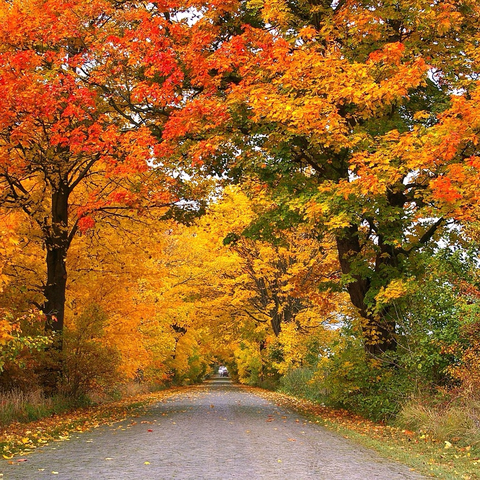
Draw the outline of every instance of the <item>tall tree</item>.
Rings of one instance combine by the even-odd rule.
[[[46,276],[43,287],[44,302],[41,306],[47,317],[47,328],[56,331],[63,330],[67,274],[66,259],[68,250],[77,232],[88,228],[105,215],[126,215],[131,210],[140,206],[140,198],[148,198],[149,203],[158,206],[173,201],[167,187],[173,183],[168,176],[163,178],[159,171],[152,173],[149,163],[155,141],[149,130],[135,123],[126,111],[120,111],[105,91],[105,85],[122,75],[122,64],[128,61],[115,39],[114,34],[125,30],[128,23],[138,26],[138,19],[128,17],[128,9],[115,8],[115,2],[101,1],[92,2],[53,0],[46,1],[29,0],[0,3],[0,204],[3,208],[20,210],[34,222],[38,236],[46,252]],[[134,62],[134,50],[128,60]],[[118,83],[118,92],[124,88]],[[116,48],[116,58],[111,54]]]
[[[237,257],[236,268],[231,272],[225,272],[223,283],[225,301],[237,306],[240,316],[248,315],[258,323],[268,323],[276,337],[286,324],[293,324],[299,331],[317,327],[323,324],[328,324],[337,307],[338,295],[329,288],[339,274],[339,265],[333,250],[332,238],[320,242],[315,237],[315,231],[305,226],[288,229],[275,228],[270,234],[270,241],[248,238],[249,229],[255,228],[256,218],[264,212],[268,214],[274,207],[263,192],[256,191],[253,199],[238,189],[227,189],[222,202],[218,205],[214,205],[204,221],[209,225],[216,223],[216,227],[210,227],[213,233],[224,229],[224,243]]]
[[[437,2],[426,0],[277,1],[239,2],[235,10],[218,20],[207,16],[193,25],[198,34],[211,35],[210,48],[203,48],[191,78],[194,93],[170,118],[163,133],[164,145],[157,151],[177,155],[179,163],[186,158],[199,165],[199,171],[220,172],[233,179],[240,173],[256,176],[269,186],[282,214],[291,206],[316,225],[318,233],[333,232],[346,290],[363,318],[364,347],[374,355],[396,347],[396,317],[388,304],[377,303],[376,296],[390,284],[415,273],[415,254],[433,242],[448,223],[475,215],[475,187],[478,183],[478,51],[480,6],[473,0]]]

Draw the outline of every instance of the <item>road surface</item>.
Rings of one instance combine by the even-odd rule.
[[[133,479],[204,479],[208,480],[247,479],[324,480],[419,479],[424,478],[407,467],[384,459],[373,451],[358,445],[323,427],[310,422],[296,413],[283,409],[243,388],[233,385],[228,379],[216,378],[203,385],[182,391],[151,407],[146,415],[74,435],[68,441],[54,442],[24,457],[26,461],[12,465],[3,460],[0,466],[4,480],[22,479],[33,480],[48,478],[61,480],[110,479],[114,480]]]

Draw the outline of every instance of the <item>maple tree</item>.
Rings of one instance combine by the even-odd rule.
[[[96,226],[78,238],[69,254],[71,269],[67,307],[69,322],[66,334],[87,332],[84,319],[82,329],[78,323],[92,307],[101,309],[104,313],[103,334],[96,341],[107,349],[114,349],[119,358],[117,373],[117,382],[135,379],[154,384],[172,382],[197,381],[203,377],[210,358],[207,349],[201,347],[203,331],[202,323],[196,319],[193,301],[200,286],[210,278],[206,268],[202,272],[201,261],[209,253],[204,251],[201,245],[189,243],[185,227],[169,220],[160,221],[154,216],[142,214],[109,226],[105,223]],[[67,341],[65,353],[67,357],[72,353]],[[95,316],[90,319],[91,325],[97,330]],[[91,335],[84,333],[88,341]],[[107,276],[111,281],[105,282]]]
[[[180,345],[189,333],[196,332],[204,353],[229,366],[230,374],[244,382],[250,382],[283,372],[303,362],[308,350],[307,345],[312,337],[324,335],[324,344],[328,336],[326,332],[345,310],[344,295],[331,289],[330,281],[338,275],[338,265],[331,242],[317,243],[306,228],[288,232],[276,231],[278,236],[276,244],[245,237],[243,233],[263,210],[273,208],[267,196],[258,191],[252,194],[244,187],[227,187],[220,198],[211,205],[204,216],[188,228],[174,228],[171,247],[166,249],[164,285],[160,288],[161,297],[159,308],[172,319]],[[274,361],[271,354],[274,349],[281,349],[283,354]],[[323,291],[318,291],[319,283],[324,285]],[[317,262],[321,255],[324,261]]]
[[[221,239],[212,236],[196,225],[189,226],[172,225],[165,237],[166,243],[161,256],[158,260],[157,269],[163,272],[161,285],[155,291],[156,307],[163,324],[163,336],[159,342],[169,352],[165,364],[168,376],[175,382],[188,381],[198,381],[205,373],[212,358],[231,343],[225,337],[235,338],[236,332],[235,324],[236,320],[230,307],[222,301],[222,292],[219,288],[226,272],[232,270],[236,260],[222,251]]]
[[[74,396],[131,380],[157,383],[201,381],[215,362],[227,365],[233,378],[248,383],[301,381],[330,403],[345,406],[375,418],[387,418],[399,411],[399,397],[456,385],[470,391],[478,384],[477,266],[474,262],[468,275],[448,272],[475,250],[474,238],[462,243],[462,235],[478,236],[478,219],[480,8],[476,0],[320,0],[310,1],[216,0],[116,1],[17,0],[0,2],[0,344],[0,369],[38,362],[38,351],[51,342],[29,311],[33,303],[47,315],[47,330],[65,331],[63,385]],[[442,257],[444,245],[460,252],[455,263]]]
[[[164,144],[156,151],[199,165],[199,172],[223,172],[225,176],[254,175],[268,185],[278,204],[295,209],[315,225],[318,232],[334,233],[346,291],[363,318],[364,347],[374,355],[396,347],[396,318],[388,302],[377,302],[377,295],[390,287],[392,298],[401,293],[401,280],[413,274],[416,254],[437,239],[450,221],[462,221],[476,214],[478,99],[477,77],[479,4],[470,0],[459,2],[401,1],[279,2],[241,2],[229,4],[231,9],[222,22],[214,22],[207,14],[192,27],[197,35],[212,36],[192,68],[192,95],[170,117],[163,131]]]
[[[85,306],[93,304],[99,306],[106,315],[103,337],[98,341],[107,348],[114,348],[120,357],[118,380],[140,378],[144,381],[153,383],[195,381],[203,377],[209,357],[206,346],[202,351],[203,326],[201,320],[197,319],[196,309],[200,310],[204,306],[193,303],[200,298],[198,289],[205,293],[220,268],[210,270],[201,262],[209,260],[209,250],[204,248],[205,244],[189,241],[193,234],[188,228],[169,220],[159,221],[155,215],[141,214],[112,225],[100,224],[79,237],[71,249],[69,259],[72,271],[68,291],[67,309],[71,327],[78,331],[77,319],[84,315]],[[212,259],[211,265],[218,263],[217,259]],[[104,282],[107,275],[110,281]]]
[[[224,233],[223,243],[238,256],[237,265],[233,274],[226,273],[223,282],[223,287],[232,304],[238,305],[240,314],[249,316],[258,323],[268,322],[273,332],[277,337],[281,332],[282,326],[288,323],[295,324],[298,329],[307,328],[326,321],[337,306],[335,296],[328,287],[331,281],[338,277],[338,266],[336,258],[332,253],[332,245],[327,240],[323,243],[317,242],[308,228],[285,231],[277,230],[274,243],[247,238],[248,228],[262,212],[270,210],[272,206],[261,192],[256,191],[252,199],[239,190],[226,190],[222,203],[212,208],[205,220],[209,225],[215,223],[217,232],[223,225]],[[244,217],[233,217],[230,212],[240,208]],[[322,293],[322,283],[327,286]]]
[[[123,216],[142,205],[141,198],[147,198],[150,206],[160,206],[171,203],[177,198],[167,190],[174,182],[159,171],[153,172],[149,164],[152,146],[156,143],[150,131],[136,124],[126,111],[119,111],[112,92],[105,94],[106,84],[121,75],[122,55],[121,45],[115,44],[113,34],[122,28],[121,18],[130,12],[117,9],[112,2],[91,2],[33,1],[2,2],[0,8],[1,27],[0,72],[0,204],[4,209],[20,211],[31,220],[32,235],[38,238],[46,252],[46,277],[43,281],[43,302],[39,305],[47,317],[47,329],[62,332],[64,323],[65,297],[67,278],[66,255],[77,232],[93,227],[96,221],[108,215]],[[127,41],[134,42],[138,40],[133,33]],[[126,66],[134,58],[122,58]],[[123,91],[123,83],[117,87],[117,93]],[[112,51],[116,51],[116,58],[111,57]]]

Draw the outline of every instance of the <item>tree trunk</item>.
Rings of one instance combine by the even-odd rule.
[[[62,247],[48,247],[46,260],[47,266],[47,285],[45,286],[44,293],[46,300],[44,304],[44,311],[47,317],[46,327],[47,331],[51,331],[62,332],[64,325],[64,318],[66,282],[67,277],[66,272],[65,256],[66,252]]]
[[[67,280],[66,259],[69,243],[68,218],[68,202],[69,190],[65,184],[61,183],[58,187],[53,188],[51,210],[51,224],[45,224],[44,229],[46,251],[47,280],[44,290],[45,301],[43,306],[43,310],[47,318],[45,328],[47,333],[53,332],[57,333],[55,340],[49,350],[47,359],[41,374],[41,381],[45,394],[51,395],[57,392],[62,369],[63,334],[65,311],[66,289]]]
[[[65,184],[61,184],[58,189],[52,193],[52,198],[51,225],[45,226],[45,243],[47,252],[46,256],[47,274],[47,281],[44,291],[45,300],[44,307],[44,312],[47,316],[46,331],[63,332],[64,324],[65,307],[67,278],[66,259],[69,244],[68,219],[68,199],[69,191]]]
[[[271,325],[275,336],[278,337],[281,332],[281,325],[282,321],[280,316],[278,313],[274,313],[276,314],[271,315]]]
[[[352,273],[352,265],[361,251],[358,235],[358,227],[354,225],[344,230],[341,235],[336,236],[336,240],[338,255],[340,262],[342,273],[351,276],[351,280],[346,287],[353,304],[358,310],[362,318],[362,328],[365,350],[370,354],[375,355],[379,355],[388,350],[396,350],[395,331],[395,322],[389,318],[388,311],[385,310],[376,316],[368,309],[365,300],[370,288],[371,283],[369,278],[363,278],[359,275]]]

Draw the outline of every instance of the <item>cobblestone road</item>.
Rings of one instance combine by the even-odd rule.
[[[27,461],[9,465],[6,461],[0,464],[3,480],[24,479],[33,480],[46,478],[68,480],[101,479],[196,479],[249,479],[284,479],[293,480],[316,479],[363,479],[418,479],[423,478],[406,467],[383,459],[374,452],[357,445],[315,424],[310,423],[297,414],[283,409],[223,379],[215,379],[207,384],[175,395],[152,407],[147,415],[73,436],[69,441],[55,442],[25,457]]]

